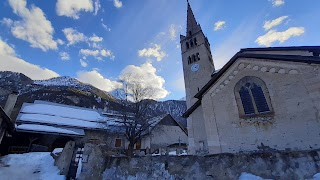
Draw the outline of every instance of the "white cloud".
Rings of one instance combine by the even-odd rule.
[[[54,77],[58,77],[60,75],[55,72],[46,68],[43,68],[37,65],[29,63],[24,60],[17,57],[16,56],[14,49],[5,42],[0,39],[0,62],[1,66],[0,67],[0,71],[8,71],[19,72],[24,74],[32,79],[36,80],[40,80],[47,79]]]
[[[63,45],[64,43],[64,41],[60,39],[57,39],[57,43],[60,45]]]
[[[91,41],[94,42],[99,42],[103,41],[103,38],[95,35],[94,35],[88,39]]]
[[[103,38],[95,35],[94,33],[93,36],[89,37],[88,37],[82,33],[72,28],[66,28],[62,30],[65,36],[68,41],[68,46],[81,42],[86,42],[91,46],[95,43],[98,43],[103,41]],[[98,45],[96,44],[94,46],[98,47]],[[93,42],[93,44],[90,44],[90,42]]]
[[[150,62],[146,62],[140,66],[129,65],[122,71],[119,77],[120,80],[126,80],[126,77],[130,76],[134,81],[136,81],[140,82],[143,87],[152,87],[153,91],[153,99],[161,99],[166,97],[169,93],[164,87],[165,79],[160,76],[156,74],[157,71]]]
[[[225,27],[226,22],[224,21],[217,21],[214,25],[214,31],[216,31],[224,29]]]
[[[116,7],[117,8],[121,8],[123,5],[121,1],[119,0],[113,0],[115,8]]]
[[[99,50],[94,50],[86,49],[82,49],[78,52],[81,54],[85,56],[92,56],[96,57],[99,56],[100,53]]]
[[[305,30],[303,27],[292,27],[282,32],[278,32],[274,30],[272,30],[268,31],[265,35],[258,37],[255,42],[262,46],[271,46],[274,42],[278,41],[281,43],[285,42],[286,41],[292,37],[297,36],[304,34]]]
[[[283,0],[268,0],[272,2],[273,6],[277,6],[275,7],[280,6],[285,4],[285,1]]]
[[[2,41],[1,37],[0,39],[0,55],[12,56],[16,56],[16,54],[13,48],[6,43],[7,42]]]
[[[104,78],[97,70],[98,69],[94,69],[91,71],[81,71],[77,72],[77,79],[82,82],[90,84],[102,90],[109,92],[121,87],[122,84],[116,81],[113,81],[109,79]]]
[[[113,53],[109,50],[106,50],[104,49],[100,51],[100,54],[105,57],[111,56],[112,54]]]
[[[90,56],[92,56],[99,60],[102,60],[102,57],[110,57],[110,58],[112,61],[115,57],[112,52],[111,50],[105,49],[98,50],[84,49],[80,49],[79,53],[85,57]]]
[[[66,52],[61,52],[59,53],[61,60],[70,60],[70,55]]]
[[[1,22],[2,24],[8,27],[11,27],[13,24],[13,20],[12,20],[9,18],[3,18],[3,20]]]
[[[79,42],[83,42],[87,40],[87,38],[84,34],[79,32],[76,30],[72,28],[66,28],[62,30],[68,41],[69,42],[68,45],[72,45]]]
[[[80,58],[80,63],[82,67],[87,67],[88,65],[89,64],[85,61],[81,59]]]
[[[57,42],[53,40],[54,29],[52,26],[50,21],[46,19],[44,12],[39,8],[33,5],[28,10],[26,0],[9,0],[9,3],[15,14],[19,16],[22,20],[18,21],[14,21],[5,17],[2,22],[11,28],[11,32],[14,37],[21,39],[30,43],[31,47],[35,48],[39,48],[45,51],[52,49],[57,49]]]
[[[167,54],[163,51],[161,51],[161,46],[157,44],[154,44],[154,46],[150,48],[145,48],[141,50],[138,51],[138,55],[141,57],[154,57],[158,60],[156,61],[161,61],[166,55]]]
[[[94,3],[95,11],[94,10],[94,15],[97,15],[99,10],[101,7],[100,0],[96,0]]]
[[[288,16],[282,16],[278,18],[271,21],[266,21],[263,27],[265,30],[268,30],[281,24],[284,20],[288,18]]]
[[[56,4],[56,12],[58,16],[65,16],[70,17],[74,19],[79,19],[79,11],[92,12],[94,9],[92,0],[58,0]]]

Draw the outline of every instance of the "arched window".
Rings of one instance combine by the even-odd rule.
[[[189,44],[190,43],[186,42],[186,48],[189,49]]]
[[[197,40],[198,39],[194,38],[194,44],[197,45]]]
[[[249,116],[263,115],[268,114],[272,112],[272,108],[269,93],[267,88],[264,82],[259,78],[255,77],[248,76],[243,78],[236,84],[235,89],[235,95],[240,115],[241,116]]]
[[[191,64],[191,57],[189,55],[188,60],[188,64]]]
[[[192,36],[192,32],[190,30],[189,32],[189,36]]]

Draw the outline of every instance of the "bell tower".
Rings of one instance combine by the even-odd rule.
[[[210,80],[211,76],[215,69],[213,63],[212,56],[210,48],[210,44],[207,38],[204,34],[201,27],[197,22],[192,11],[189,1],[187,1],[188,6],[187,13],[187,20],[186,35],[180,35],[181,50],[183,66],[186,95],[187,107],[189,108],[197,101],[194,97],[203,86]]]

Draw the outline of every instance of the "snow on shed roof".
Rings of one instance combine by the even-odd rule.
[[[92,109],[83,108],[42,101],[35,101],[35,103],[24,103],[17,118],[16,122],[18,131],[25,131],[39,133],[56,133],[61,134],[61,131],[66,132],[71,130],[76,128],[77,135],[84,136],[84,129],[99,130],[104,130],[102,129],[110,130],[110,132],[118,132],[121,125],[121,119],[116,118],[112,118],[101,115],[96,111]],[[69,135],[75,135],[75,134],[69,131]]]
[[[20,111],[20,113],[36,114],[43,114],[47,115],[58,116],[73,119],[79,119],[87,121],[91,121],[95,122],[99,121],[103,121],[104,118],[96,111],[91,109],[80,108],[69,106],[65,106],[58,104],[40,104],[36,103],[34,104],[28,103],[24,103]]]
[[[85,134],[83,129],[70,128],[58,127],[48,126],[44,125],[28,124],[22,124],[16,126],[17,131],[22,132],[32,132],[43,133],[47,134],[56,133],[65,135],[78,136],[84,136]]]

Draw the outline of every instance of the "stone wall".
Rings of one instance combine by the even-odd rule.
[[[320,151],[312,151],[310,152],[284,152],[264,153],[242,154],[227,154],[213,155],[204,157],[190,156],[169,156],[122,158],[114,158],[110,157],[105,159],[105,167],[107,167],[103,175],[103,179],[220,179],[229,180],[239,179],[239,176],[244,172],[250,173],[266,179],[289,180],[312,179],[313,175],[320,172]]]
[[[67,175],[69,170],[69,168],[72,158],[74,150],[75,144],[75,142],[71,141],[69,141],[64,148],[60,156],[55,161],[55,166],[57,166],[59,168],[61,176],[62,175]]]

